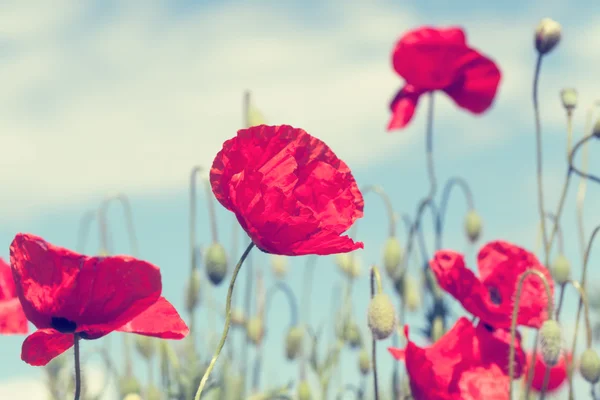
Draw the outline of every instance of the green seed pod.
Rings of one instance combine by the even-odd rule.
[[[409,311],[413,312],[417,311],[420,307],[421,303],[421,299],[420,292],[416,279],[409,275],[404,277],[404,284],[403,299]]]
[[[274,274],[278,279],[284,279],[287,272],[287,261],[286,257],[278,255],[272,255],[271,260],[272,270]]]
[[[139,394],[135,393],[129,393],[123,397],[123,400],[144,400]]]
[[[258,317],[251,317],[247,322],[246,328],[248,337],[252,343],[257,347],[261,342],[264,334],[264,330],[263,323],[262,319]]]
[[[433,343],[437,342],[444,334],[444,327],[443,320],[441,317],[437,316],[433,321],[432,325],[431,334],[431,339]]]
[[[561,38],[561,25],[557,22],[549,18],[543,18],[538,25],[535,32],[535,46],[538,52],[542,55],[546,54],[553,50],[559,42]]]
[[[539,331],[541,353],[545,364],[551,367],[555,366],[558,363],[561,352],[561,343],[562,339],[560,325],[554,320],[547,320],[542,325]]]
[[[119,384],[118,384],[120,396],[123,397],[129,394],[141,394],[141,386],[139,382],[135,377],[131,376],[124,376],[119,379]]]
[[[144,359],[149,360],[154,356],[156,348],[156,340],[151,337],[139,335],[135,335],[135,347],[138,352]]]
[[[144,400],[161,400],[162,398],[162,394],[159,388],[153,384],[149,384],[146,390],[146,396]]]
[[[360,330],[358,326],[355,321],[351,321],[345,326],[344,338],[346,342],[350,347],[350,348],[355,349],[359,348],[362,344],[362,339]]]
[[[336,264],[342,273],[346,275],[348,274],[351,267],[352,262],[352,258],[350,254],[348,253],[340,253],[335,256],[335,258]]]
[[[569,280],[570,276],[570,264],[567,258],[563,254],[559,254],[556,258],[552,264],[551,269],[552,274],[557,283],[561,285],[565,284]]]
[[[469,210],[465,217],[465,231],[468,238],[470,242],[474,243],[478,240],[481,234],[482,228],[482,220],[478,213],[474,210]]]
[[[384,247],[384,267],[387,273],[390,278],[394,278],[398,272],[398,268],[399,268],[402,261],[403,253],[400,243],[396,237],[389,237],[386,241]]]
[[[200,301],[200,292],[201,280],[200,271],[195,267],[192,272],[189,280],[187,284],[186,292],[185,307],[188,312],[192,312],[198,305]]]
[[[593,134],[596,138],[600,138],[600,117],[595,123],[593,127]]]
[[[396,323],[395,309],[391,300],[385,293],[378,293],[371,300],[368,309],[368,325],[373,335],[376,340],[382,340],[388,338],[394,331]]]
[[[298,400],[310,400],[313,398],[312,397],[309,384],[306,380],[302,380],[298,385],[297,392]]]
[[[231,324],[236,327],[241,327],[245,326],[246,322],[246,318],[244,313],[243,310],[239,309],[233,309],[231,313]]]
[[[582,353],[580,360],[580,372],[583,378],[588,382],[592,384],[596,384],[600,379],[600,359],[598,355],[595,350],[589,348]]]
[[[303,335],[303,330],[301,326],[296,326],[290,328],[287,334],[286,339],[286,355],[288,360],[294,360],[299,354],[302,347]]]
[[[369,374],[371,367],[371,362],[368,350],[364,348],[360,350],[359,357],[359,369],[362,375],[366,375]]]
[[[206,270],[209,278],[213,285],[219,285],[224,279],[227,273],[227,259],[226,252],[224,248],[221,244],[217,243],[212,243],[209,247],[206,253]]]
[[[576,107],[578,94],[576,89],[572,88],[566,88],[562,90],[561,89],[560,95],[563,106],[567,111],[571,111]]]
[[[444,293],[439,284],[436,277],[431,268],[426,268],[424,276],[424,280],[426,285],[427,290],[432,293],[435,299],[441,299]]]

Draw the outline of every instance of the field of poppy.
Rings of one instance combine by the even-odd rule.
[[[600,359],[595,348],[600,325],[594,326],[594,313],[600,313],[600,298],[588,276],[589,260],[600,225],[586,236],[583,204],[588,183],[600,183],[600,178],[589,172],[588,144],[600,138],[600,118],[593,120],[596,103],[589,108],[583,135],[574,135],[573,121],[579,106],[577,89],[565,88],[553,100],[562,102],[567,139],[565,173],[556,205],[549,205],[544,187],[542,118],[539,91],[544,62],[560,50],[562,30],[560,23],[545,17],[531,31],[531,52],[536,55],[531,93],[535,142],[536,185],[539,244],[537,250],[499,237],[482,242],[483,216],[477,212],[469,183],[457,175],[441,181],[434,162],[435,99],[444,95],[456,106],[453,112],[484,116],[494,105],[503,77],[502,66],[484,49],[472,48],[464,28],[423,26],[401,33],[390,53],[400,89],[390,93],[388,135],[398,135],[412,123],[417,113],[426,113],[423,138],[427,188],[412,213],[400,212],[395,200],[376,182],[363,185],[332,147],[307,130],[286,124],[271,125],[255,104],[250,92],[243,93],[243,127],[230,135],[208,166],[190,166],[187,221],[189,225],[189,266],[179,292],[184,301],[167,296],[162,289],[171,279],[164,269],[139,255],[132,203],[124,193],[106,198],[97,210],[82,216],[76,251],[31,232],[17,232],[9,246],[9,258],[0,259],[0,335],[22,337],[21,360],[2,360],[6,363],[22,362],[44,370],[49,399],[101,400],[299,399],[491,400],[540,398],[599,399]],[[366,275],[361,271],[360,252],[373,243],[357,229],[369,201],[380,201],[387,218],[381,258],[370,260]],[[577,216],[581,265],[573,268],[565,255],[561,224],[567,197],[578,179]],[[322,325],[310,316],[323,256],[331,256],[342,278],[335,282],[321,282],[331,293],[331,313]],[[452,192],[463,193],[467,207],[461,232],[468,249],[447,248],[446,218],[457,213],[448,205]],[[132,255],[115,254],[106,211],[111,203],[122,205]],[[261,383],[272,357],[263,344],[280,333],[284,324],[279,357],[294,365],[295,376],[269,371],[269,385]],[[98,354],[106,378],[97,394],[89,391],[85,358]],[[87,255],[83,245],[94,222],[99,226],[100,252]],[[289,322],[266,318],[275,295],[289,310]],[[302,256],[302,281],[290,277],[288,262]],[[233,221],[232,241],[223,241],[224,226],[216,216],[228,215]],[[360,378],[345,379],[343,372],[351,354]],[[273,285],[265,285],[264,271],[255,260],[269,260]],[[564,313],[575,314],[573,336],[565,334]],[[354,311],[356,299],[367,300],[366,315]],[[574,309],[568,311],[564,305],[568,296],[576,297]],[[359,280],[368,280],[368,293],[357,290]],[[207,224],[198,224],[200,210],[209,216]],[[140,379],[140,369],[146,369],[146,379]]]

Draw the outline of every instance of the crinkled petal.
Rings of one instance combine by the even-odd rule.
[[[0,257],[0,300],[11,299],[16,297],[16,293],[14,281],[11,269],[9,265]]]
[[[74,335],[61,333],[52,329],[40,329],[28,336],[23,343],[21,355],[22,360],[31,365],[36,366],[43,366],[47,364],[54,358],[68,350],[74,343]]]
[[[407,83],[399,92],[398,92],[390,104],[390,108],[392,112],[392,116],[388,124],[387,130],[390,131],[404,128],[412,120],[420,97],[424,92]]]
[[[158,301],[135,318],[125,325],[118,329],[118,331],[138,334],[147,336],[158,337],[164,339],[182,339],[189,333],[189,329],[176,310],[163,296]]]
[[[27,334],[29,330],[28,327],[28,321],[23,311],[22,307],[18,298],[12,298],[14,299],[0,301],[0,334],[6,335],[9,334]]]

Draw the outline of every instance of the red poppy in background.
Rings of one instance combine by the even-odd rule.
[[[11,266],[17,293],[27,318],[39,329],[26,338],[23,344],[21,358],[30,365],[42,366],[71,347],[74,342],[74,333],[84,339],[96,339],[116,330],[163,338],[180,339],[186,336],[189,330],[172,305],[160,296],[162,288],[160,269],[149,263],[125,256],[105,257],[88,257],[51,244],[36,236],[28,234],[17,234],[10,247]]]
[[[510,328],[512,313],[519,278],[528,269],[532,268],[544,274],[551,290],[551,297],[554,292],[553,281],[548,271],[533,254],[513,244],[502,241],[494,241],[485,245],[478,254],[478,262],[479,278],[466,267],[463,255],[450,250],[438,251],[429,263],[441,287],[457,299],[467,311],[496,328]],[[543,284],[537,276],[529,275],[524,281],[520,298],[517,324],[538,329],[548,317],[547,312],[548,298]]]
[[[17,296],[14,282],[10,266],[0,257],[0,334],[28,334],[28,322]]]
[[[403,129],[413,117],[419,98],[424,93],[441,90],[451,97],[458,106],[477,114],[485,112],[492,105],[502,74],[494,61],[467,46],[465,34],[461,28],[440,29],[428,27],[423,27],[406,33],[397,43],[393,52],[392,59],[394,70],[407,81],[389,105],[393,114],[388,125],[388,130]]]
[[[564,352],[560,357],[558,363],[552,367],[547,367],[540,352],[537,352],[535,362],[536,363],[532,363],[532,354],[527,354],[527,364],[524,376],[527,377],[532,364],[534,369],[532,383],[532,389],[537,392],[541,392],[544,380],[546,367],[550,369],[549,380],[546,389],[547,393],[558,391],[567,380],[567,362],[572,363],[572,355],[568,353],[565,358]]]
[[[363,216],[363,197],[349,168],[325,143],[302,130],[285,125],[277,126],[261,125],[239,130],[236,137],[226,141],[214,160],[210,174],[212,189],[219,202],[230,211],[234,212],[239,222],[259,249],[265,252],[287,256],[314,254],[323,255],[347,252],[364,247],[362,243],[355,243],[349,236],[341,236],[357,219]]]
[[[491,329],[480,322],[476,327],[467,319],[462,317],[455,323],[454,327],[430,347],[422,348],[408,339],[408,326],[403,327],[408,343],[405,349],[387,348],[394,358],[405,361],[407,371],[409,375],[412,394],[415,400],[478,400],[482,399],[497,400],[508,399],[509,378],[507,364],[510,346],[510,334],[505,330]],[[525,355],[520,344],[520,338],[518,334],[515,345],[515,379],[522,375],[525,365]]]

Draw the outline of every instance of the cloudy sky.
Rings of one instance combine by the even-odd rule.
[[[600,61],[596,38],[600,35],[597,3],[585,0],[576,9],[564,1],[504,2],[500,8],[472,0],[457,5],[442,1],[371,1],[343,2],[338,0],[290,2],[192,1],[0,1],[0,181],[3,189],[0,198],[0,256],[8,257],[8,247],[16,232],[32,232],[65,247],[75,247],[80,217],[108,195],[125,192],[131,199],[140,246],[140,256],[162,267],[165,296],[182,308],[181,288],[188,272],[187,186],[192,165],[210,166],[223,141],[235,135],[242,122],[242,93],[248,89],[271,124],[285,123],[300,127],[328,143],[352,168],[360,185],[381,184],[391,196],[397,211],[413,214],[417,203],[427,190],[424,151],[425,110],[421,106],[409,128],[387,134],[388,103],[403,82],[391,69],[390,51],[404,31],[423,25],[465,27],[469,43],[497,61],[504,74],[494,108],[479,118],[456,108],[443,94],[437,95],[434,123],[436,168],[440,182],[457,175],[468,179],[486,225],[483,240],[504,239],[535,249],[537,216],[534,128],[531,95],[534,62],[533,29],[542,17],[552,17],[564,25],[563,39],[556,51],[544,60],[539,93],[543,123],[546,204],[554,211],[565,171],[565,119],[558,94],[562,87],[577,87],[581,96],[575,122],[575,136],[582,137],[586,107],[600,95],[597,67]],[[10,398],[30,399],[32,395],[15,388],[39,386],[42,372],[19,361],[21,337],[0,338],[0,393],[19,391]],[[386,234],[385,212],[379,199],[368,194],[364,219],[359,222],[358,239],[364,241],[363,270],[381,260],[381,243]],[[341,282],[330,257],[319,261],[312,306],[315,324],[328,313],[332,282]],[[580,257],[575,224],[575,178],[563,217],[566,254],[575,266],[575,278],[580,279]],[[451,201],[445,245],[473,256],[476,249],[468,248],[461,230],[465,208],[458,196]],[[282,347],[278,332],[267,338],[268,360],[281,374],[272,385],[297,377],[295,368],[278,355]],[[121,211],[116,208],[109,211],[116,252],[129,253]],[[599,190],[590,184],[586,201],[586,233],[600,222]],[[368,279],[365,273],[357,283],[354,304],[358,318],[363,318],[368,299]],[[271,331],[286,330],[287,305],[275,302],[270,313]],[[229,248],[233,216],[218,207],[220,236]],[[296,259],[289,273],[293,289],[300,295],[303,259]],[[344,379],[358,380],[355,355],[345,355]],[[572,333],[574,293],[567,294],[565,330]],[[382,378],[386,385],[391,365],[383,343],[380,347]],[[254,264],[265,267],[268,286],[272,283],[266,255],[255,253]],[[209,242],[206,213],[200,212],[200,241]],[[202,312],[202,330],[220,329],[222,320],[212,321]],[[95,224],[86,251],[93,253],[99,250]],[[600,171],[600,163],[593,159],[598,144],[591,144],[591,171]],[[211,293],[222,304],[226,288],[219,287]],[[591,281],[599,279],[593,266],[600,258],[592,254]],[[407,315],[408,321],[419,326],[419,315]],[[587,387],[579,380],[581,398],[587,397]],[[213,349],[203,346],[205,356]]]

